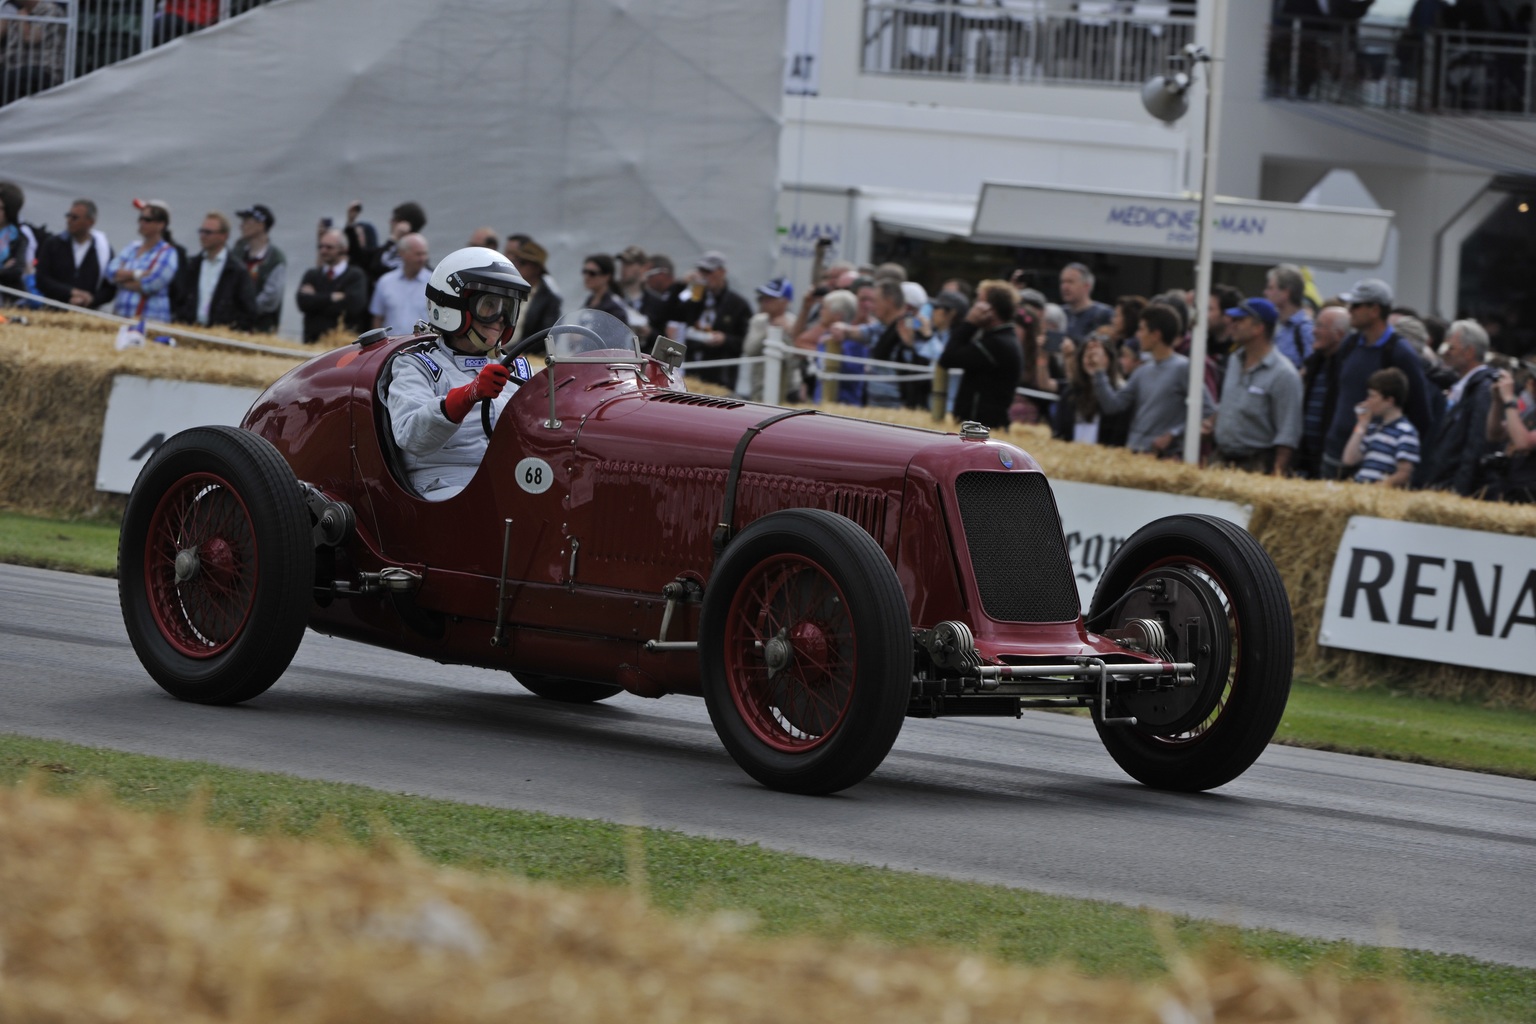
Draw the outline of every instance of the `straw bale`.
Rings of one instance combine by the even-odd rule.
[[[153,344],[119,352],[115,347],[116,325],[77,314],[31,313],[27,326],[12,321],[0,326],[0,453],[0,506],[35,514],[73,516],[121,514],[124,498],[95,491],[95,475],[100,449],[104,413],[115,375],[123,374],[264,388],[298,363],[293,359],[188,343],[174,347]],[[306,354],[297,346],[292,346],[297,356]]]
[[[476,1022],[746,1022],[878,1020],[892,1022],[1273,1022],[1418,1024],[1429,1017],[1401,983],[1345,981],[1322,971],[1298,977],[1273,966],[1221,959],[1190,960],[1173,950],[1170,976],[1152,983],[1082,977],[1064,968],[1022,969],[960,952],[753,938],[740,915],[684,920],[658,914],[635,889],[571,892],[514,880],[431,868],[398,844],[372,849],[214,831],[187,816],[133,814],[95,797],[64,801],[26,785],[0,794],[0,1020],[77,1024],[161,1022]]]

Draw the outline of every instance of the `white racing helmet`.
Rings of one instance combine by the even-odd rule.
[[[530,286],[504,255],[487,247],[467,247],[455,251],[443,259],[434,270],[426,289],[429,326],[447,339],[462,341],[478,351],[487,351],[506,343],[515,328],[521,304],[528,298]]]

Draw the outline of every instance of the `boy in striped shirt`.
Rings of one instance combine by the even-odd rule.
[[[1354,482],[1408,488],[1415,466],[1420,462],[1420,443],[1417,431],[1402,409],[1408,395],[1409,383],[1405,374],[1395,367],[1387,367],[1372,374],[1367,380],[1365,400],[1356,407],[1357,421],[1343,452],[1342,461],[1346,467],[1359,467],[1353,476]]]

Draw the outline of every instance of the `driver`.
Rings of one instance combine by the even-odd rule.
[[[402,452],[412,487],[425,499],[438,502],[458,494],[472,478],[486,450],[496,420],[517,385],[507,386],[514,372],[497,360],[499,349],[511,340],[520,306],[529,294],[529,285],[500,252],[484,247],[467,247],[451,253],[435,269],[426,288],[428,326],[438,337],[404,348],[391,362],[384,395],[393,436]],[[517,375],[526,380],[531,374],[527,362],[520,357],[513,363]]]

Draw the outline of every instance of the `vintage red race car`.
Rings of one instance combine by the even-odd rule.
[[[266,389],[238,428],[202,427],[176,434],[151,457],[131,493],[121,529],[119,587],[127,631],[148,673],[175,697],[228,705],[261,695],[287,668],[307,628],[444,662],[510,670],[526,689],[549,699],[588,703],[626,691],[643,696],[702,695],[723,744],[745,772],[776,790],[825,794],[858,783],[881,764],[907,717],[1018,716],[1025,707],[1087,706],[1112,757],[1147,786],[1193,791],[1220,786],[1245,771],[1273,735],[1289,694],[1293,646],[1290,606],[1272,561],[1247,532],[1225,521],[1196,516],[1167,517],[1142,528],[1115,555],[1084,618],[1050,486],[1030,455],[972,423],[948,434],[676,390],[663,360],[643,354],[627,326],[585,309],[551,329],[548,360],[507,403],[477,474],[463,492],[443,502],[422,501],[408,486],[377,386],[410,339],[369,336],[303,364]]]

